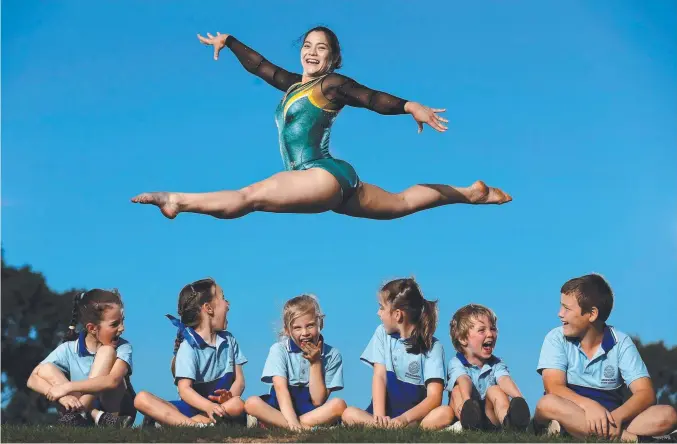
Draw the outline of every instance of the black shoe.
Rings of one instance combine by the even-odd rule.
[[[58,417],[57,424],[62,426],[79,427],[86,427],[91,425],[91,422],[89,421],[79,413],[66,412]]]
[[[479,430],[482,417],[480,405],[477,400],[469,399],[463,404],[461,412],[461,419],[460,417],[461,424],[464,429],[475,430]]]
[[[104,412],[99,418],[98,422],[98,426],[103,427],[110,427],[125,428],[130,427],[133,422],[131,416],[120,416],[114,415],[108,412]]]
[[[677,429],[671,433],[666,435],[656,436],[649,436],[637,435],[638,441],[640,443],[677,443]]]
[[[149,416],[145,415],[144,414],[144,418],[142,422],[142,428],[158,428],[160,427],[156,421],[156,420]]]
[[[511,398],[508,410],[502,425],[504,429],[512,430],[525,431],[529,425],[530,419],[530,412],[526,401],[521,397]]]

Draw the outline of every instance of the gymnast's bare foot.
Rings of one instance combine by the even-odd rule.
[[[179,212],[178,195],[177,193],[163,192],[152,192],[148,193],[143,193],[138,195],[131,199],[132,203],[151,204],[158,206],[164,216],[170,219],[174,219]]]
[[[482,181],[479,180],[471,185],[468,197],[471,204],[496,204],[500,205],[512,201],[512,197],[498,188],[489,187]]]

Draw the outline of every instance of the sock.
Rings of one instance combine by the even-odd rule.
[[[99,421],[99,420],[102,415],[104,412],[100,410],[94,415],[94,421],[97,426]]]

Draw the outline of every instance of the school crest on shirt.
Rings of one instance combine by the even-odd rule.
[[[610,364],[608,364],[604,367],[603,371],[602,380],[601,379],[602,384],[615,384],[617,381],[617,368]]]
[[[420,366],[419,362],[415,361],[409,363],[407,372],[405,375],[406,377],[414,379],[420,379]]]

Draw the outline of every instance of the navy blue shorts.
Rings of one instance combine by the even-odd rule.
[[[288,386],[289,394],[290,392],[293,407],[296,414],[299,417],[317,408],[312,403],[309,388],[301,386]],[[260,396],[262,400],[275,409],[280,410],[280,408],[274,387],[272,387],[270,393]]]

